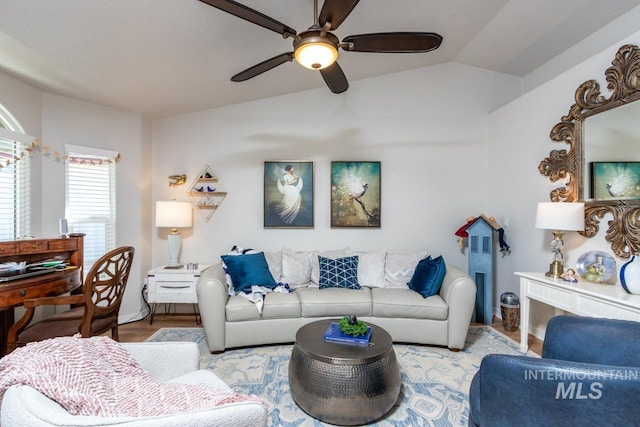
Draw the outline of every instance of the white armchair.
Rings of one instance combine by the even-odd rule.
[[[6,391],[0,407],[0,424],[4,427],[85,426],[145,426],[154,427],[177,426],[200,426],[209,425],[235,427],[266,426],[267,414],[263,406],[250,402],[233,403],[208,410],[153,417],[110,417],[76,416],[69,414],[65,409],[30,386],[22,385],[14,385]],[[199,351],[196,343],[188,342],[145,342],[122,344],[142,368],[161,381],[188,384],[203,383],[228,390],[230,388],[209,370],[199,370]]]

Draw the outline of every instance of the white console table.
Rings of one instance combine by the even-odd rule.
[[[520,279],[521,315],[521,336],[520,351],[525,354],[528,350],[528,339],[530,316],[530,301],[533,299],[549,305],[555,308],[558,315],[568,312],[581,316],[640,321],[640,296],[627,294],[619,285],[603,285],[582,281],[574,283],[546,277],[544,273],[515,273]]]

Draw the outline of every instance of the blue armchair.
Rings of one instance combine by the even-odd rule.
[[[640,426],[640,322],[564,316],[556,316],[548,322],[541,358],[492,354],[485,357],[472,381],[469,394],[470,400],[469,427],[556,426]]]

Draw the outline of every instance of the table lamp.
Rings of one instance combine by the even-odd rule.
[[[156,210],[155,223],[156,227],[167,227],[172,229],[168,235],[168,239],[170,262],[165,268],[169,268],[178,269],[184,267],[178,261],[181,245],[181,235],[178,231],[177,228],[188,228],[192,227],[192,206],[190,202],[166,201],[156,201]]]
[[[553,258],[549,271],[545,275],[549,277],[558,278],[563,274],[563,266],[562,262],[563,258],[562,249],[564,245],[563,239],[564,231],[580,231],[584,230],[585,223],[584,210],[584,203],[550,202],[542,202],[537,205],[536,224],[536,228],[553,230],[553,234],[554,238],[551,243]]]

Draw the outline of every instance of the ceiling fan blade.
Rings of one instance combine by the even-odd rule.
[[[331,23],[330,31],[338,28],[359,2],[359,0],[325,0],[321,11],[318,20],[319,25],[323,28],[327,21]]]
[[[202,2],[231,14],[235,16],[255,24],[283,35],[296,36],[296,31],[290,27],[274,19],[244,5],[231,0],[199,0]]]
[[[329,88],[332,92],[338,94],[343,92],[347,90],[349,86],[348,81],[344,73],[336,61],[334,64],[326,68],[319,70],[325,82]]]
[[[245,70],[235,75],[231,79],[232,81],[237,82],[245,81],[276,67],[286,62],[291,62],[294,58],[294,52],[287,52],[274,57],[264,61]]]
[[[437,49],[440,45],[443,39],[439,34],[428,32],[390,32],[388,33],[375,33],[349,36],[343,39],[342,43],[347,43],[348,45],[342,48],[348,51],[388,53],[404,53],[427,52]]]

